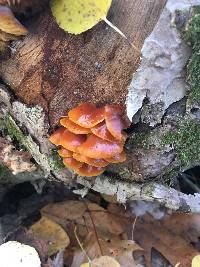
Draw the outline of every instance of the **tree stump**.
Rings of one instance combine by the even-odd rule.
[[[168,199],[173,193],[165,191],[165,187],[145,184],[153,179],[163,182],[178,172],[199,164],[199,156],[192,160],[190,150],[184,150],[188,157],[185,161],[180,151],[180,147],[184,141],[185,133],[196,131],[200,133],[198,119],[192,115],[193,104],[189,103],[186,96],[188,89],[186,82],[185,68],[192,51],[182,38],[181,33],[191,16],[190,11],[191,6],[200,4],[198,1],[188,1],[158,0],[153,1],[141,0],[132,1],[116,0],[112,5],[107,18],[127,35],[131,41],[142,51],[141,55],[131,47],[127,41],[123,39],[102,21],[92,29],[78,36],[70,35],[59,28],[48,7],[40,14],[24,21],[30,33],[23,39],[11,43],[11,52],[9,56],[0,62],[0,75],[3,82],[9,89],[7,96],[8,101],[2,100],[4,104],[4,125],[9,134],[14,131],[16,139],[28,150],[47,177],[70,184],[72,180],[101,192],[106,192],[110,194],[117,194],[120,201],[125,201],[129,199],[139,198],[151,200],[159,198],[161,202],[174,209],[191,210],[199,211],[200,207],[193,204],[193,198],[188,200],[187,196],[175,194],[175,203],[169,203]],[[69,110],[81,102],[89,102],[99,105],[110,103],[122,104],[126,107],[128,117],[133,123],[128,131],[130,135],[126,147],[128,158],[127,162],[114,167],[110,167],[106,173],[91,182],[84,178],[77,177],[69,171],[64,171],[57,168],[51,152],[53,146],[47,141],[48,134],[58,125],[60,117],[65,115]],[[138,182],[143,184],[145,193],[141,194],[142,189]],[[198,139],[194,137],[190,141],[190,145]],[[0,96],[5,95],[5,90],[1,89]],[[174,132],[175,141],[169,132]],[[101,180],[103,185],[98,186]],[[180,141],[178,146],[176,140]]]

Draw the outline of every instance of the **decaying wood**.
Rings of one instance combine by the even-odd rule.
[[[109,27],[104,22],[100,23],[91,30],[78,36],[69,35],[59,28],[51,14],[49,9],[37,19],[34,19],[29,28],[30,33],[22,42],[16,42],[13,48],[11,58],[5,61],[0,63],[0,73],[5,83],[9,84],[17,97],[27,104],[41,105],[49,115],[51,126],[57,124],[60,117],[66,114],[67,110],[76,105],[82,101],[88,101],[99,104],[112,103],[125,103],[127,92],[127,88],[131,80],[133,73],[138,66],[140,56],[131,46]],[[159,17],[166,0],[157,0],[153,1],[139,0],[133,1],[117,0],[113,2],[108,18],[111,21],[120,29],[124,32],[137,47],[141,48],[145,39],[150,33],[154,27]]]
[[[176,211],[183,212],[187,212],[200,213],[200,194],[191,195],[187,195],[183,193],[179,192],[172,188],[167,187],[157,183],[150,183],[144,184],[132,183],[124,182],[116,180],[116,181],[111,180],[106,177],[102,175],[101,177],[97,177],[94,181],[89,181],[81,177],[77,177],[77,182],[95,191],[109,195],[116,195],[119,202],[125,203],[126,201],[135,200],[156,201],[170,209]]]
[[[51,14],[50,9],[48,9],[38,17],[34,18],[29,25],[29,35],[22,40],[13,43],[11,47],[11,56],[0,63],[0,75],[5,84],[9,85],[14,94],[14,100],[7,102],[10,121],[14,124],[22,136],[24,127],[27,131],[23,143],[35,160],[45,172],[46,176],[53,172],[54,177],[67,183],[74,178],[72,172],[55,172],[49,159],[51,156],[50,151],[51,147],[47,139],[49,127],[57,126],[60,117],[66,114],[67,110],[84,101],[88,101],[99,105],[109,103],[116,103],[125,104],[129,85],[133,74],[139,65],[140,55],[124,40],[115,32],[102,22],[89,31],[78,36],[69,35],[59,28]],[[163,112],[158,120],[154,120],[155,129],[148,129],[149,139],[148,147],[132,148],[131,137],[126,145],[128,149],[128,159],[126,163],[109,169],[112,179],[105,176],[98,177],[91,182],[81,177],[76,178],[78,183],[99,192],[117,196],[120,202],[131,200],[140,199],[159,202],[172,209],[187,212],[200,212],[200,195],[189,196],[155,183],[139,185],[130,181],[144,181],[161,175],[167,171],[167,167],[171,167],[177,156],[173,148],[167,145],[165,149],[161,149],[161,136],[172,130],[176,121],[167,115],[163,118]],[[166,1],[162,0],[149,1],[143,0],[130,1],[116,0],[113,4],[108,16],[111,21],[124,32],[137,47],[141,48],[146,38],[153,29],[160,16]],[[144,106],[142,111],[143,121],[149,123],[148,116],[144,116],[146,107],[153,118],[160,106]],[[158,62],[158,72],[165,65],[170,68],[170,61]],[[161,126],[156,124],[162,120]],[[21,126],[16,125],[20,120]],[[44,122],[48,118],[49,124]],[[166,13],[171,19],[171,14]],[[169,18],[168,23],[172,23]],[[180,117],[185,115],[180,113]],[[180,72],[183,68],[182,63]]]
[[[9,168],[12,172],[15,175],[19,173],[27,171],[30,172],[34,171],[37,169],[36,165],[31,162],[30,160],[32,156],[27,152],[23,151],[19,151],[15,150],[14,146],[9,141],[5,139],[0,137],[0,163],[1,163]]]

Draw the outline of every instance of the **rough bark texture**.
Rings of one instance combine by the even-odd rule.
[[[10,59],[3,61],[0,65],[0,74],[5,83],[11,86],[12,90],[18,98],[27,104],[40,105],[48,113],[51,126],[57,125],[60,117],[66,114],[66,111],[73,107],[82,101],[89,101],[94,103],[103,104],[111,102],[120,103],[124,104],[127,93],[127,88],[131,80],[133,72],[137,69],[140,55],[121,37],[109,27],[104,22],[100,23],[91,30],[78,36],[69,35],[59,28],[51,14],[49,9],[38,18],[33,20],[29,28],[30,34],[22,41],[16,42],[13,46],[12,55]],[[131,1],[115,0],[111,8],[108,17],[113,23],[123,31],[138,48],[141,48],[145,39],[152,31],[159,17],[165,3],[165,0],[148,1],[144,0]]]

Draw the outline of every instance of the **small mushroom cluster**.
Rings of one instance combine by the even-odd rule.
[[[118,163],[126,161],[126,155],[123,149],[126,138],[126,134],[122,131],[125,127],[125,123],[122,118],[123,110],[119,105],[107,105],[104,107],[98,108],[94,105],[89,103],[82,103],[77,107],[69,111],[67,117],[63,117],[60,121],[61,127],[52,134],[49,139],[54,145],[59,146],[58,154],[63,158],[63,162],[65,166],[73,170],[78,174],[82,176],[96,176],[104,172],[106,166],[110,163]]]

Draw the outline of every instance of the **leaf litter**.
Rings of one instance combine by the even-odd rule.
[[[200,244],[199,240],[200,232],[200,215],[196,214],[192,215],[184,214],[171,214],[168,210],[162,219],[156,219],[148,212],[136,218],[131,208],[124,209],[124,206],[114,203],[107,203],[106,208],[99,206],[100,202],[96,203],[85,200],[69,200],[63,202],[50,204],[41,209],[41,219],[32,225],[27,233],[28,236],[32,235],[35,241],[31,241],[28,245],[35,247],[39,255],[47,255],[48,260],[44,267],[55,267],[54,262],[61,267],[65,265],[72,267],[102,267],[106,266],[113,267],[136,267],[140,266],[155,267],[160,266],[199,267],[200,262],[199,257]],[[27,242],[27,237],[18,240],[23,243],[23,239]],[[44,245],[33,245],[36,244],[42,244],[46,244],[47,250]],[[44,256],[42,256],[42,262],[44,262]],[[42,254],[39,252],[42,248]],[[143,264],[140,263],[142,258]]]

